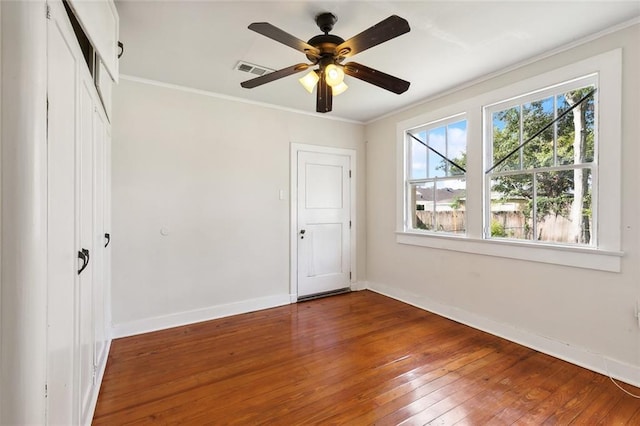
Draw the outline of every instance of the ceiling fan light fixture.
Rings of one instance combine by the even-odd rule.
[[[340,83],[339,84],[332,87],[332,92],[333,96],[337,96],[339,95],[348,89],[348,86],[344,81]]]
[[[299,79],[299,81],[304,88],[310,93],[312,93],[314,89],[315,86],[319,80],[319,76],[317,74],[315,70],[312,70],[303,77]]]
[[[343,69],[334,64],[328,64],[325,69],[325,76],[327,84],[332,87],[339,85],[344,82],[343,81],[345,73]]]

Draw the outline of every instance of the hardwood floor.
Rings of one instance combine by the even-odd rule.
[[[157,424],[347,424],[351,425],[440,424],[498,425],[509,424],[640,424],[640,401],[622,392],[606,377],[372,292],[362,291],[117,340],[113,342],[94,418],[94,425]],[[622,384],[627,390],[640,395],[640,389]]]

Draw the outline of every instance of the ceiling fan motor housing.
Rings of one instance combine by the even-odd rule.
[[[328,57],[334,57],[336,52],[335,51],[336,46],[337,46],[344,42],[344,39],[338,36],[329,34],[323,34],[312,37],[307,43],[320,51],[321,58]],[[318,63],[318,58],[311,55],[307,55],[307,58],[314,63]]]
[[[331,13],[325,12],[326,13],[321,13],[317,15],[315,19],[316,23],[322,32],[326,34],[332,30],[334,25],[337,21],[337,17]]]

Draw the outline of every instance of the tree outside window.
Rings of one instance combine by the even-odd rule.
[[[486,126],[491,129],[489,147],[491,151],[489,161],[491,166],[487,172],[488,204],[485,218],[487,238],[505,238],[564,244],[593,245],[594,239],[594,180],[597,176],[596,151],[597,96],[594,83],[583,81],[576,86],[575,81],[546,91],[541,95],[531,95],[492,106],[486,109]]]

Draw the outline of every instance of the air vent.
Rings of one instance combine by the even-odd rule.
[[[234,69],[241,71],[251,73],[259,76],[275,71],[266,67],[249,63],[243,61],[239,61]]]

